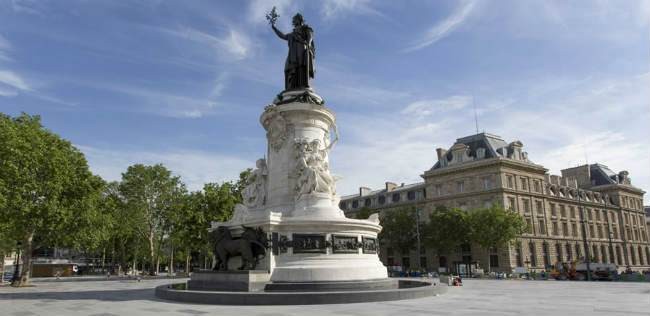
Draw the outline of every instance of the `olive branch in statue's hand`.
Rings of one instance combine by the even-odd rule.
[[[274,6],[271,11],[267,14],[266,13],[266,18],[269,22],[269,24],[274,25],[279,16],[276,11],[276,7]]]

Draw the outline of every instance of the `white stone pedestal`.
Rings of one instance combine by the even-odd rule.
[[[270,271],[272,282],[298,282],[372,280],[387,278],[387,272],[377,256],[377,234],[382,230],[376,215],[368,220],[347,219],[338,206],[339,199],[335,190],[335,180],[329,171],[329,151],[338,139],[334,113],[322,104],[322,99],[311,90],[285,92],[272,104],[266,107],[259,120],[267,132],[268,147],[265,161],[260,159],[244,193],[245,206],[238,206],[231,221],[223,223],[213,223],[212,227],[229,226],[234,237],[242,231],[241,225],[261,228],[269,234],[269,240],[274,240],[274,247],[270,249],[262,265]]]

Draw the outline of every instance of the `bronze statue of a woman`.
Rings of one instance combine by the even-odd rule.
[[[269,18],[272,28],[279,37],[287,41],[289,49],[285,65],[285,91],[303,89],[311,87],[309,81],[314,78],[315,68],[314,62],[315,56],[315,51],[312,28],[305,24],[302,15],[299,13],[294,16],[292,21],[294,28],[292,32],[285,34],[276,28],[275,22],[277,15],[273,16],[274,10],[271,13],[274,18]]]

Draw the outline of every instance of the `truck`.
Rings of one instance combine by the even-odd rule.
[[[586,262],[558,262],[553,267],[550,273],[551,278],[558,280],[587,280],[588,271]],[[606,280],[611,281],[616,279],[617,275],[617,266],[610,263],[593,263],[589,262],[589,269],[591,272],[591,280]]]

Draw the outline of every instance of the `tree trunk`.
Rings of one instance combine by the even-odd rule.
[[[4,271],[5,265],[4,266],[5,259],[4,261],[5,255],[5,253],[1,251],[0,252],[0,285],[4,283]],[[649,259],[650,261],[650,258]]]
[[[31,274],[31,261],[32,257],[33,241],[34,234],[32,231],[25,239],[23,242],[22,267],[20,273],[20,277],[14,286],[25,286],[29,285]]]
[[[149,235],[148,242],[149,240],[150,254],[150,260],[149,273],[151,276],[155,275],[154,269],[155,267],[155,259],[154,234],[152,230]]]
[[[101,264],[102,270],[107,270],[105,267],[105,262],[106,250],[104,246],[102,253],[102,255]],[[105,272],[107,271],[103,271]]]
[[[173,242],[172,244],[170,239],[171,246],[170,261],[168,272],[169,271],[169,276],[173,275],[174,271],[174,251]]]
[[[190,268],[190,252],[188,248],[186,256],[185,269],[186,276],[189,276]]]
[[[160,259],[158,256],[156,259],[155,270],[155,274],[153,275],[158,275],[158,274],[160,270]]]
[[[136,276],[137,264],[137,257],[134,256],[132,268],[132,275]]]

